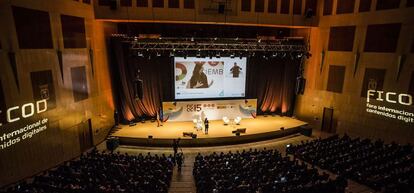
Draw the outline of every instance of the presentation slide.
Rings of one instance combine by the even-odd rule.
[[[209,59],[210,58],[203,58],[189,57],[185,58],[181,57],[175,57],[174,65],[175,71],[175,100],[184,99],[222,98],[240,98],[245,97],[246,71],[246,58],[237,58],[225,57]]]

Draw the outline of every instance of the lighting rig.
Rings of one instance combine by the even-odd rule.
[[[290,57],[293,59],[299,59],[304,56],[309,57],[308,47],[305,43],[304,39],[295,37],[279,39],[263,39],[259,38],[255,39],[239,38],[207,38],[185,37],[181,38],[171,37],[146,38],[132,37],[120,34],[113,34],[113,37],[122,38],[123,41],[130,44],[130,49],[136,56],[143,57],[168,56],[172,57],[176,56],[187,57],[214,57],[219,58],[223,56],[234,57],[241,57],[262,56],[263,58],[278,57],[282,58],[286,57]]]

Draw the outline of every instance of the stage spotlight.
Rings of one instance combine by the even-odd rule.
[[[278,53],[277,55],[277,52],[274,52],[272,55],[272,57],[277,57]]]
[[[158,51],[156,54],[157,57],[160,57],[161,55]]]
[[[194,37],[191,37],[191,42],[195,41],[194,40]]]
[[[137,54],[139,57],[143,57],[143,53],[142,52],[138,52]]]
[[[242,59],[243,55],[241,53],[239,56],[239,59]]]
[[[258,39],[258,43],[261,43],[261,39]]]
[[[187,55],[184,55],[184,59],[187,59]]]
[[[170,52],[170,57],[174,57],[175,56],[174,52]]]
[[[218,53],[220,52],[216,53],[216,58],[220,58],[220,53]]]
[[[231,56],[229,57],[234,58],[235,57],[235,53],[233,53],[229,55]]]
[[[292,52],[290,52],[290,56],[293,61],[297,56],[298,55]],[[295,55],[296,55],[296,56],[295,57]]]

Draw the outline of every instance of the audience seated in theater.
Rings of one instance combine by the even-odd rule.
[[[396,192],[401,193],[410,192],[414,192],[414,151],[412,145],[399,145],[395,143],[386,144],[381,140],[372,141],[369,139],[351,138],[345,134],[344,136],[340,137],[337,135],[324,139],[319,139],[297,145],[290,146],[286,152],[292,154],[310,163],[344,176],[371,187],[375,190],[385,192]]]
[[[241,152],[215,153],[205,156],[198,154],[195,160],[193,172],[198,193],[276,193],[280,192],[287,193],[335,193],[344,192],[346,185],[345,181],[334,180],[330,179],[328,174],[319,174],[317,169],[308,167],[297,160],[290,160],[289,157],[282,157],[278,151],[265,149],[260,151],[256,149],[254,150],[250,149],[249,151],[242,150]]]
[[[48,171],[41,175],[36,177],[30,182],[26,182],[18,184],[9,189],[5,192],[12,193],[21,193],[25,192],[36,193],[98,193],[167,193],[170,183],[172,174],[173,164],[171,160],[172,156],[167,157],[164,155],[159,156],[150,154],[134,156],[126,154],[122,154],[118,153],[114,154],[99,153],[95,150],[81,156],[78,160],[65,163],[54,170]]]

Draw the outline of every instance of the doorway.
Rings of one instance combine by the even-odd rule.
[[[323,117],[322,122],[321,131],[331,133],[335,133],[336,131],[336,130],[333,126],[333,115],[334,109],[332,108],[327,108],[325,107],[323,111]]]

